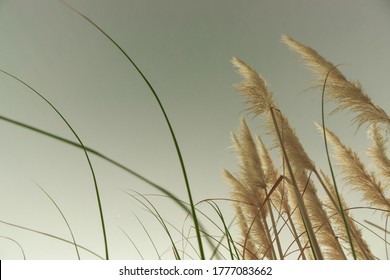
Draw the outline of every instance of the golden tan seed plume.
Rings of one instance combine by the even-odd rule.
[[[275,114],[276,124],[277,122],[277,128],[275,127],[274,122],[268,121],[266,125],[267,127],[267,131],[274,136],[274,141],[276,145],[282,148],[280,142],[277,138],[277,133],[276,129],[280,131],[282,138],[283,143],[282,144],[288,155],[288,159],[294,170],[303,170],[305,169],[311,171],[315,169],[315,165],[314,163],[307,154],[299,140],[294,129],[290,125],[288,120],[281,112],[277,111]]]
[[[260,258],[264,256],[268,259],[274,259],[269,248],[273,245],[269,238],[268,230],[264,222],[263,217],[259,211],[260,203],[259,193],[255,193],[247,186],[246,186],[238,179],[229,172],[225,170],[224,173],[224,177],[233,189],[232,195],[235,202],[236,211],[238,208],[242,212],[238,223],[242,236],[244,251],[243,255],[246,256],[248,251],[252,255],[254,254]],[[249,258],[253,258],[253,256],[249,256]]]
[[[384,210],[390,211],[390,200],[385,195],[385,191],[381,184],[374,175],[367,172],[366,168],[356,153],[350,148],[341,143],[340,139],[335,134],[329,130],[325,129],[327,137],[332,145],[335,152],[334,154],[342,173],[346,183],[362,192],[366,201],[370,204]],[[318,130],[323,131],[323,127],[317,123]]]
[[[268,208],[276,245],[280,259],[284,259],[284,255],[282,247],[281,240],[279,236],[278,229],[274,212],[272,206],[274,205],[276,209],[275,213],[276,212],[280,217],[284,211],[290,210],[284,206],[288,205],[284,183],[280,180],[283,180],[283,178],[279,176],[273,161],[260,136],[256,136],[259,144],[259,152],[260,158],[262,162],[265,177],[265,181],[267,185],[266,193],[271,195],[267,201]],[[269,193],[272,191],[272,194]],[[276,186],[276,190],[274,189]]]
[[[379,174],[387,181],[390,182],[390,160],[387,155],[387,141],[382,134],[378,125],[374,125],[370,128],[369,135],[373,142],[373,146],[367,151],[369,155],[375,163],[374,166],[379,170]],[[385,186],[385,187],[389,188],[389,185]]]
[[[363,239],[361,230],[355,222],[350,212],[348,211],[344,211],[348,226],[351,233],[353,245],[358,259],[365,260],[374,260],[375,258],[365,240]],[[328,199],[325,203],[328,212],[329,220],[338,236],[338,241],[346,243],[346,248],[350,248],[347,243],[348,237],[343,220],[337,209],[335,208],[333,203]],[[321,176],[327,188],[333,197],[334,200],[336,200],[336,193],[335,188],[328,177],[321,171]],[[343,209],[349,209],[343,198],[339,193]]]
[[[241,175],[244,183],[248,186],[254,191],[259,191],[259,188],[265,189],[266,186],[262,164],[260,159],[256,145],[247,124],[243,118],[241,120],[241,128],[239,141],[235,135],[234,135],[233,139],[238,157],[240,158],[241,164]]]
[[[314,169],[314,164],[308,157],[294,132],[289,125],[287,120],[277,108],[272,98],[272,94],[267,88],[264,79],[253,69],[243,62],[237,59],[233,59],[233,62],[245,79],[238,87],[238,88],[246,98],[249,110],[256,115],[261,115],[265,118],[269,133],[274,137],[275,144],[279,147],[282,154],[288,170],[288,176],[291,181],[298,206],[307,232],[317,259],[323,258],[319,245],[314,232],[303,201],[299,193],[299,189],[294,178],[294,170]]]
[[[268,185],[272,185],[278,178],[278,172],[273,161],[267,148],[266,148],[262,139],[258,134],[257,137],[257,142],[258,142],[260,158],[264,169],[264,174]]]
[[[241,172],[243,179],[243,183],[247,185],[251,188],[252,192],[247,194],[256,199],[253,201],[257,208],[251,206],[251,215],[252,221],[256,221],[254,225],[255,232],[259,231],[265,231],[259,234],[265,234],[268,241],[266,244],[264,237],[258,238],[262,241],[264,246],[268,244],[268,248],[265,248],[264,256],[270,259],[275,259],[275,254],[271,239],[267,218],[269,211],[269,207],[267,207],[267,201],[265,201],[267,190],[266,180],[261,160],[255,143],[248,126],[242,117],[241,123],[240,140],[240,145],[242,148],[241,157],[245,155],[247,162]]]
[[[328,79],[326,85],[326,100],[334,100],[339,102],[334,112],[347,109],[357,114],[352,120],[357,123],[358,127],[366,123],[383,123],[390,126],[390,118],[383,109],[378,106],[373,104],[369,96],[365,94],[360,84],[356,82],[349,81],[344,76],[335,66],[322,57],[313,49],[297,42],[291,38],[283,34],[282,41],[285,43],[293,50],[299,53],[306,64],[314,73],[317,78],[316,83],[322,86],[328,73],[329,73]]]
[[[260,115],[266,113],[265,119],[266,119],[268,131],[275,136],[275,142],[278,143],[277,136],[276,138],[275,124],[274,120],[270,117],[271,110],[274,110],[278,125],[285,140],[286,150],[296,162],[300,162],[300,168],[306,168],[312,170],[314,169],[314,163],[309,159],[292,128],[290,126],[287,120],[277,108],[277,106],[273,100],[271,91],[269,91],[266,85],[266,82],[255,70],[245,63],[237,58],[233,58],[232,62],[244,78],[244,80],[239,84],[237,86],[241,93],[246,99],[248,106],[248,110],[256,115]]]
[[[238,137],[233,133],[232,138],[236,151],[241,163],[239,177],[235,177],[226,170],[224,173],[225,178],[233,189],[233,199],[243,202],[239,206],[242,210],[245,216],[246,226],[248,230],[243,238],[247,241],[251,240],[251,244],[256,244],[256,255],[263,255],[269,259],[274,259],[275,255],[266,219],[267,213],[267,209],[265,200],[266,194],[266,184],[264,176],[264,172],[257,148],[255,144],[249,129],[244,119],[242,119],[240,133]],[[245,241],[244,248],[244,256],[247,249],[247,245]],[[240,225],[242,232],[243,230],[242,223]]]
[[[244,80],[240,83],[236,85],[237,88],[240,92],[246,99],[249,106],[248,110],[256,115],[260,115],[265,112],[269,112],[270,108],[275,107],[272,97],[272,93],[267,89],[265,80],[253,69],[243,61],[239,59],[234,57],[232,60],[233,65],[237,68],[238,72],[243,76]]]
[[[267,186],[268,184],[268,189],[272,187],[277,182],[280,175],[270,155],[269,150],[265,146],[260,136],[257,136],[258,141],[259,145],[260,156],[265,172],[264,170]],[[285,188],[285,182],[283,179],[277,187],[276,191],[272,195],[272,199],[278,208],[288,213],[292,213],[290,207],[288,203],[288,194]]]
[[[292,210],[290,215],[288,216],[291,220],[291,222],[295,228],[296,232],[297,243],[301,244],[301,245],[303,252],[302,252],[306,257],[304,258],[310,259],[314,259],[311,248],[310,249],[310,244],[305,225],[301,217],[301,215],[298,209],[298,203],[297,199],[293,190],[293,186],[290,181],[287,184],[287,188],[286,188],[288,192],[289,202],[290,205]]]
[[[241,240],[240,244],[245,244],[245,247],[243,249],[246,253],[242,255],[248,260],[257,259],[257,260],[261,258],[262,257],[258,254],[261,254],[256,247],[253,242],[253,238],[250,237],[245,243],[245,238],[249,230],[248,226],[249,222],[247,221],[245,216],[243,212],[243,208],[238,204],[235,204],[236,213],[237,217],[237,220],[239,224],[239,228],[241,233]]]
[[[232,187],[233,198],[237,201],[235,205],[242,236],[245,259],[260,258],[274,259],[277,251],[281,259],[290,253],[290,245],[284,254],[282,244],[278,238],[279,230],[278,220],[286,219],[283,213],[287,214],[293,240],[301,252],[308,258],[346,259],[346,254],[352,253],[351,248],[355,248],[358,259],[375,259],[356,224],[349,213],[345,210],[350,236],[346,230],[338,205],[334,188],[327,177],[318,173],[313,162],[306,153],[295,132],[272,98],[272,92],[268,90],[266,82],[258,73],[243,61],[233,57],[232,61],[244,79],[237,87],[246,99],[247,109],[256,116],[260,115],[265,121],[266,132],[273,137],[274,143],[282,155],[283,164],[281,173],[276,169],[268,150],[259,136],[257,148],[246,122],[242,119],[240,133],[231,135],[237,154],[240,159],[240,171],[237,177],[225,170],[225,178]],[[364,124],[373,124],[371,135],[374,143],[368,153],[376,162],[382,178],[388,181],[390,177],[390,161],[386,154],[386,142],[377,125],[390,126],[390,117],[378,106],[374,105],[358,83],[350,81],[331,63],[327,61],[312,49],[301,44],[284,35],[282,40],[300,54],[317,77],[316,84],[322,87],[326,78],[326,99],[336,101],[337,111],[346,109],[355,113],[354,121],[360,126]],[[326,129],[327,137],[335,149],[335,155],[346,183],[361,191],[365,199],[368,203],[384,210],[390,211],[390,199],[386,197],[385,188],[373,173],[369,173],[357,155],[348,147],[342,144],[336,135]],[[309,175],[312,170],[327,193],[331,202],[324,205],[317,195],[316,188]],[[268,193],[272,185],[278,186],[271,195]],[[285,200],[287,189],[289,200]],[[348,242],[351,237],[353,246]],[[344,211],[346,204],[342,201]],[[279,215],[275,219],[274,212]],[[282,187],[287,183],[287,188]],[[270,228],[267,223],[272,223]]]
[[[323,207],[323,203],[318,197],[316,188],[313,182],[306,173],[301,171],[302,172],[297,172],[296,176],[298,184],[304,186],[303,195],[302,195],[310,217],[312,224],[321,247],[321,249],[326,259],[347,259],[338,241],[335,236],[335,233],[329,221],[327,213]]]

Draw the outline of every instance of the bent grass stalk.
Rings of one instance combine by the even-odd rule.
[[[191,213],[191,209],[188,204],[181,200],[173,193],[167,190],[167,188],[160,185],[152,181],[144,176],[113,159],[105,155],[98,151],[87,146],[84,146],[84,149],[88,151],[88,153],[92,154],[108,162],[121,169],[144,182],[161,192],[171,199],[186,213]],[[32,126],[1,115],[0,114],[0,119],[11,124],[27,129],[51,138],[77,148],[83,149],[83,147],[78,143],[67,139],[62,137]],[[212,244],[211,240],[206,235],[206,239],[209,244]],[[199,220],[199,225],[200,229],[205,228]]]
[[[230,228],[234,220],[229,224],[229,226],[226,224],[225,219],[223,213],[216,202],[214,201],[208,201],[209,205],[212,207],[219,217],[223,225],[223,229],[224,230],[220,229],[223,233],[223,235],[219,241],[218,242],[216,247],[211,256],[211,259],[213,259],[215,255],[219,253],[218,249],[222,244],[224,238],[226,237],[227,241],[228,251],[230,255],[231,260],[238,259],[239,259],[239,255],[238,250],[230,233]]]
[[[143,256],[143,255],[136,244],[135,243],[130,236],[125,230],[120,227],[119,227],[120,229],[127,238],[132,244],[133,246],[136,250],[142,260],[146,260],[145,259]],[[141,225],[143,226],[142,222]]]
[[[323,259],[322,253],[319,246],[317,239],[314,233],[312,224],[310,220],[304,203],[302,198],[295,178],[294,173],[290,164],[290,161],[285,148],[280,131],[278,127],[274,111],[274,108],[271,108],[271,114],[275,127],[279,141],[288,170],[289,172],[291,182],[292,180],[293,189],[295,197],[298,201],[298,207],[305,227],[308,235],[309,241],[311,245],[313,254],[315,259]]]
[[[161,225],[165,232],[169,238],[171,243],[173,252],[177,260],[180,260],[180,255],[178,250],[175,244],[175,242],[169,229],[166,222],[154,205],[143,195],[135,191],[133,192],[136,194],[131,194],[127,192],[126,193],[136,200],[148,210],[156,219]],[[138,197],[142,197],[145,201],[143,201]]]
[[[60,208],[55,201],[49,194],[48,192],[43,189],[40,185],[36,184],[37,187],[49,198],[56,208],[61,215],[63,219],[67,226],[70,233],[75,246],[76,253],[79,260],[81,259],[80,256],[76,241],[71,227],[68,221]]]
[[[61,237],[51,234],[37,230],[27,227],[8,222],[6,221],[0,220],[0,223],[13,227],[18,228],[23,230],[28,231],[41,235],[60,241],[71,245],[75,245],[73,241],[70,241]],[[86,247],[79,244],[76,244],[77,247],[93,255],[99,259],[104,261],[104,257],[101,256],[95,252],[91,250]]]
[[[15,240],[15,239],[5,236],[0,236],[0,238],[1,238],[12,241],[14,243],[19,247],[21,251],[23,256],[23,260],[26,260],[26,257],[25,252],[23,248],[20,244],[20,243]]]
[[[60,0],[62,3],[85,19],[101,32],[102,34],[112,42],[135,68],[145,81],[152,92],[158,103],[166,121],[172,136],[182,169],[183,175],[185,182],[190,203],[190,208],[186,207],[177,197],[162,187],[149,180],[145,177],[137,173],[91,148],[85,147],[81,140],[67,121],[59,111],[41,94],[29,85],[17,77],[3,70],[0,71],[9,76],[15,79],[30,89],[50,105],[54,110],[62,119],[70,129],[77,139],[78,143],[66,139],[50,133],[25,124],[0,115],[0,119],[34,131],[82,149],[86,156],[93,176],[100,214],[105,246],[106,259],[109,258],[108,252],[107,239],[103,214],[100,197],[95,176],[92,165],[88,156],[88,152],[92,153],[102,158],[123,169],[152,186],[163,192],[181,206],[186,212],[190,212],[194,221],[194,225],[196,230],[199,249],[201,259],[205,259],[204,254],[200,231],[201,226],[198,221],[195,210],[186,170],[180,149],[174,132],[165,110],[156,92],[146,77],[135,63],[119,45],[106,33],[96,24],[86,16],[69,5],[65,2]],[[178,254],[176,250],[175,254]]]
[[[325,102],[325,92],[326,86],[329,76],[333,70],[337,69],[337,65],[336,65],[329,70],[326,76],[323,84],[321,100],[321,117],[323,130],[323,134],[324,142],[329,169],[331,174],[338,203],[338,208],[336,205],[336,209],[340,211],[338,212],[341,214],[348,238],[348,241],[350,245],[353,256],[353,257],[356,261],[357,257],[357,256],[354,248],[350,231],[346,218],[341,200],[334,173],[328,147],[328,143],[326,131],[325,120],[324,104]],[[328,197],[332,198],[332,196]]]
[[[165,120],[170,132],[177,154],[180,163],[188,197],[190,204],[192,217],[193,219],[196,232],[200,255],[202,260],[206,259],[205,258],[204,250],[201,237],[199,223],[196,215],[196,211],[194,207],[194,202],[192,196],[191,190],[183,158],[177,139],[170,121],[162,103],[158,95],[153,87],[142,71],[140,69],[130,57],[118,43],[93,21],[85,15],[79,11],[75,9],[63,0],[58,0],[70,9],[82,17],[98,30],[102,34],[119,50],[137,71],[143,79],[149,88],[158,104],[160,109],[163,114]]]
[[[156,256],[157,254],[159,260],[161,260],[161,258],[162,258],[160,253],[159,252],[153,239],[149,232],[146,228],[146,227],[137,215],[134,214],[134,215],[138,222],[141,226],[144,232],[145,232],[148,237],[148,240],[149,238],[151,245],[152,243],[153,248],[156,253]]]
[[[73,134],[76,138],[83,150],[89,166],[93,179],[98,206],[103,236],[104,239],[105,255],[106,260],[110,259],[109,258],[107,238],[106,232],[103,212],[102,205],[100,197],[99,190],[95,173],[87,151],[85,148],[83,143],[78,135],[73,128],[61,113],[57,109],[52,103],[36,90],[28,84],[19,78],[12,74],[4,70],[0,69],[0,73],[1,72],[14,79],[32,91],[40,98],[50,106],[55,112],[63,121]]]
[[[106,161],[127,172],[132,175],[156,189],[160,191],[166,195],[178,204],[186,213],[192,210],[176,196],[171,192],[170,192],[164,187],[150,180],[144,176],[138,173],[115,160],[87,146],[82,147],[78,142],[75,142],[59,136],[51,133],[32,126],[0,115],[0,119],[15,125],[38,133],[70,145],[74,147],[82,149],[84,148],[88,153],[93,154],[98,157]]]

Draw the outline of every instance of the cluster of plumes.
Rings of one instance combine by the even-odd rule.
[[[258,150],[246,123],[243,119],[240,135],[237,137],[233,132],[232,138],[237,153],[240,159],[240,176],[237,178],[227,171],[225,171],[225,177],[233,188],[233,196],[236,201],[236,210],[239,220],[241,233],[244,238],[243,243],[247,243],[245,247],[248,255],[252,258],[262,258],[262,256],[272,259],[271,245],[272,241],[270,236],[268,222],[263,218],[267,216],[267,207],[263,202],[267,194],[267,185],[264,179],[264,171],[261,160],[257,151]],[[249,229],[253,226],[253,232]],[[247,235],[250,237],[248,240]]]
[[[232,62],[244,79],[236,87],[246,100],[248,110],[264,120],[265,130],[273,139],[273,146],[279,149],[282,167],[278,170],[260,135],[255,142],[244,119],[241,122],[240,135],[232,134],[235,150],[240,160],[240,171],[234,175],[228,171],[224,171],[225,178],[233,189],[232,196],[235,203],[237,218],[242,238],[240,244],[245,259],[285,259],[295,249],[300,259],[347,259],[354,255],[359,259],[376,259],[367,244],[363,239],[361,231],[355,222],[342,197],[337,198],[337,193],[334,185],[321,171],[317,171],[314,163],[306,153],[293,128],[274,102],[272,92],[268,90],[265,80],[250,66],[238,58],[233,58]],[[337,102],[336,111],[346,109],[355,113],[355,121],[359,127],[366,123],[372,125],[370,132],[374,145],[369,150],[369,154],[374,160],[381,178],[390,181],[390,161],[386,155],[386,141],[379,128],[380,125],[390,125],[390,119],[382,108],[374,105],[358,83],[348,81],[338,69],[319,55],[316,51],[297,42],[284,35],[281,40],[299,53],[317,77],[316,83],[323,86],[326,76],[326,98]],[[390,201],[386,196],[386,185],[380,183],[373,173],[369,173],[357,154],[343,144],[336,135],[327,129],[320,126],[321,131],[325,131],[328,140],[334,148],[334,154],[340,168],[345,183],[362,192],[369,205],[390,212]],[[328,196],[325,202],[319,199],[317,192],[317,185],[324,189]],[[293,238],[280,238],[287,233]]]

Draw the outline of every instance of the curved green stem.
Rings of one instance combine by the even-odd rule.
[[[89,167],[92,174],[98,205],[104,240],[105,251],[105,255],[107,260],[109,259],[108,250],[107,238],[106,233],[103,213],[101,201],[99,191],[95,174],[90,159],[83,143],[75,131],[72,127],[64,117],[57,109],[52,103],[36,90],[28,84],[22,80],[6,71],[0,69],[0,73],[1,72],[16,80],[31,90],[47,103],[60,117],[65,123],[70,130],[77,139],[81,146],[84,152],[86,158],[88,162]]]
[[[325,91],[328,78],[332,70],[336,69],[339,65],[336,65],[329,70],[325,78],[322,90],[321,111],[322,122],[323,132],[324,141],[328,164],[330,169],[330,171],[334,185],[337,198],[340,209],[340,213],[342,217],[344,225],[345,225],[346,231],[348,238],[349,243],[351,247],[352,255],[356,261],[357,257],[352,240],[352,239],[349,227],[344,212],[343,207],[339,193],[334,173],[330,157],[327,140],[326,132],[324,107],[325,99]]]
[[[143,79],[148,86],[156,100],[167,124],[173,141],[174,143],[178,158],[181,166],[182,172],[184,179],[187,193],[190,204],[192,216],[194,221],[194,225],[196,232],[199,248],[201,259],[205,259],[204,251],[201,236],[200,229],[195,209],[190,187],[188,178],[181,151],[178,144],[173,128],[161,101],[153,87],[149,81],[140,69],[125,51],[120,47],[118,43],[114,40],[101,28],[94,22],[89,18],[82,13],[75,9],[64,1],[62,0],[58,0],[70,9],[82,17],[97,29],[121,52],[137,71]]]

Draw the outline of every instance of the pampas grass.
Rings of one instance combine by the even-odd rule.
[[[326,99],[336,101],[338,105],[334,112],[337,112],[345,109],[357,114],[355,114],[353,121],[359,127],[367,123],[381,123],[390,125],[390,118],[382,108],[374,104],[365,92],[359,82],[349,81],[339,70],[335,69],[333,64],[329,62],[317,53],[315,50],[297,42],[286,35],[282,36],[282,41],[288,45],[293,50],[300,54],[304,62],[316,77],[315,84],[322,86],[327,75],[331,69],[333,69],[330,74],[326,84],[327,90]]]
[[[382,184],[376,177],[375,173],[369,173],[358,155],[350,148],[343,144],[340,140],[334,133],[327,129],[325,129],[327,135],[335,151],[335,156],[341,171],[344,180],[348,185],[357,190],[362,192],[365,199],[369,204],[385,211],[390,212],[390,201],[385,194],[385,188]],[[321,131],[325,128],[318,126]]]
[[[331,170],[334,161],[340,174],[336,179],[333,174],[333,183],[322,170],[318,170],[314,162],[305,151],[288,119],[277,106],[264,78],[246,63],[237,58],[233,58],[232,62],[244,80],[235,86],[244,98],[249,112],[262,119],[266,134],[270,135],[274,145],[267,149],[261,136],[257,136],[259,146],[255,149],[251,134],[245,120],[241,121],[241,136],[237,137],[233,134],[233,143],[241,163],[239,174],[234,176],[228,171],[224,171],[225,178],[233,189],[232,196],[236,202],[235,206],[239,220],[238,225],[241,230],[243,252],[257,250],[250,258],[259,257],[263,259],[283,259],[292,254],[291,249],[294,244],[297,249],[295,258],[310,259],[373,259],[377,258],[362,235],[362,229],[352,216],[337,186],[341,184],[346,188],[362,193],[366,207],[373,207],[388,216],[390,212],[390,200],[387,196],[390,174],[390,161],[386,154],[387,142],[380,128],[387,129],[390,122],[390,118],[384,110],[372,102],[359,83],[350,81],[333,65],[311,48],[301,44],[284,34],[281,41],[300,54],[304,62],[315,75],[314,88],[323,88],[324,102],[331,100],[336,102],[337,106],[333,113],[346,109],[355,115],[351,123],[356,123],[358,129],[367,124],[373,144],[367,151],[373,162],[374,172],[369,173],[368,168],[353,150],[341,142],[339,138],[325,126],[325,120],[316,125],[323,134],[326,147],[329,141],[333,149],[333,158],[329,160]],[[279,157],[271,158],[270,148],[276,148],[279,152]],[[252,224],[262,225],[261,231],[251,229]],[[270,190],[272,186],[276,187],[272,194],[264,197],[264,193]],[[272,231],[265,226],[271,222],[277,230]],[[317,192],[321,189],[325,191],[325,197],[320,198]],[[290,237],[291,243],[286,245],[286,235]],[[285,224],[290,226],[288,230],[284,230]],[[277,169],[276,159],[281,163]],[[285,253],[277,255],[276,251]],[[274,235],[269,239],[271,231]],[[249,212],[248,205],[252,207]]]
[[[230,198],[224,200],[232,203],[235,217],[225,215],[214,198],[195,203],[180,148],[167,113],[155,89],[140,68],[118,43],[92,20],[66,3],[61,1],[89,24],[113,46],[138,73],[148,87],[168,127],[181,169],[188,201],[182,201],[176,195],[145,177],[97,151],[84,145],[74,130],[60,112],[41,94],[22,80],[4,70],[0,71],[31,90],[50,106],[62,119],[78,140],[72,141],[3,116],[0,119],[70,145],[83,151],[90,167],[97,199],[105,252],[104,257],[77,243],[68,219],[51,196],[41,188],[60,213],[67,225],[73,241],[35,229],[4,221],[0,223],[51,238],[74,246],[77,257],[81,259],[79,251],[86,251],[101,259],[109,259],[107,238],[103,216],[104,209],[100,199],[99,190],[89,155],[92,154],[124,170],[157,190],[186,213],[191,224],[187,233],[167,220],[148,196],[137,192],[125,192],[136,202],[161,226],[162,233],[169,240],[168,248],[161,252],[142,218],[135,217],[145,233],[145,239],[151,243],[158,259],[162,259],[166,254],[175,259],[195,258],[206,259],[205,240],[211,249],[210,259],[322,259],[378,259],[378,253],[373,250],[367,236],[367,228],[374,225],[384,232],[384,238],[378,238],[383,244],[387,256],[387,221],[390,211],[389,187],[390,175],[390,160],[387,154],[388,141],[384,132],[390,126],[390,118],[382,108],[374,104],[358,82],[348,80],[335,65],[326,60],[314,50],[284,35],[281,40],[301,56],[304,62],[315,76],[314,89],[322,88],[323,102],[317,105],[323,110],[325,101],[332,101],[337,104],[333,114],[343,110],[350,111],[354,115],[352,122],[358,129],[367,128],[372,144],[366,151],[371,163],[367,164],[325,124],[325,118],[317,127],[323,135],[326,149],[330,143],[331,151],[327,149],[323,156],[329,158],[330,176],[320,168],[306,151],[289,119],[278,106],[264,77],[248,64],[239,58],[233,58],[232,63],[244,80],[235,86],[245,100],[246,108],[262,125],[262,134],[258,135],[252,130],[245,119],[241,119],[239,131],[231,134],[234,149],[239,161],[238,171],[223,170],[223,176],[231,188]],[[385,223],[378,225],[370,221],[364,224],[357,220],[347,196],[340,191],[340,186],[352,192],[359,192],[363,198],[361,208],[380,212]],[[140,257],[144,259],[142,248],[133,241],[130,233],[120,228]],[[214,217],[200,210],[202,203],[212,207]],[[25,259],[24,248],[13,238],[1,236],[19,246]],[[214,226],[218,234],[208,230],[204,225],[204,221]],[[333,173],[333,165],[337,166],[338,176]],[[237,227],[235,232],[231,226],[234,222]]]

